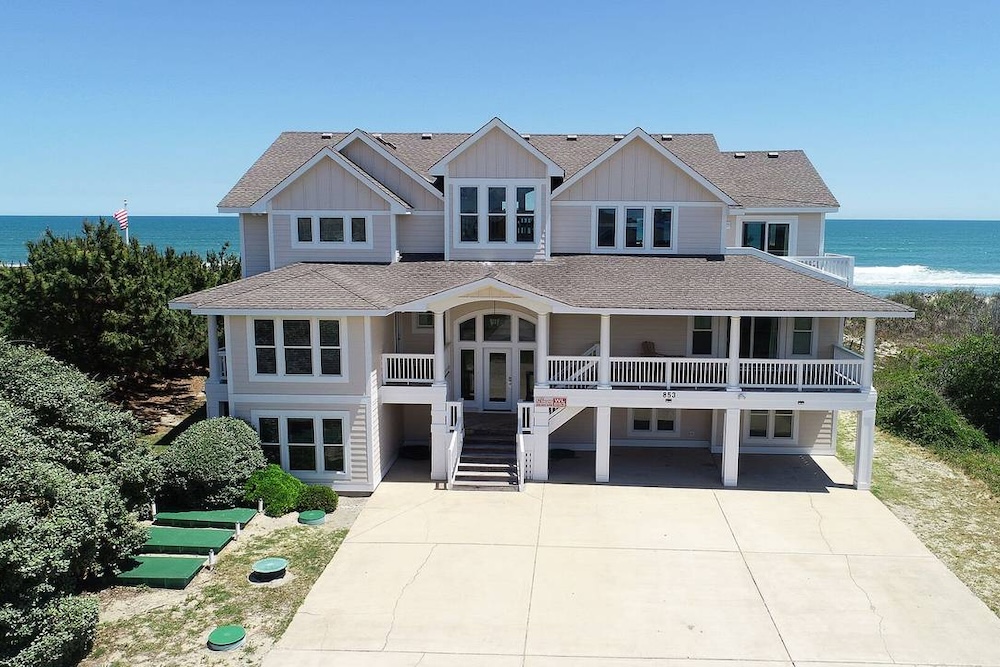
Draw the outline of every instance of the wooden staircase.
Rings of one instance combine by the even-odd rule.
[[[517,422],[516,415],[508,413],[465,413],[465,438],[452,488],[464,489],[518,491],[517,453],[515,441]]]

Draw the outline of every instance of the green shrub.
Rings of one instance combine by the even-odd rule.
[[[310,485],[305,487],[299,497],[296,508],[297,511],[316,510],[322,510],[327,513],[331,513],[335,511],[337,507],[339,498],[337,493],[332,488],[321,485]]]
[[[305,486],[301,481],[283,470],[277,465],[272,464],[263,469],[258,470],[251,475],[245,486],[244,493],[244,500],[255,505],[258,499],[263,499],[265,514],[272,517],[281,516],[295,509]]]
[[[992,440],[1000,440],[1000,336],[992,334],[979,336],[968,336],[940,352],[941,362],[937,376],[943,393],[949,400],[969,421],[985,431]]]
[[[165,502],[180,507],[216,508],[237,506],[244,500],[244,487],[253,473],[266,465],[258,435],[246,422],[230,417],[220,417],[195,423],[176,438],[170,448],[161,457],[165,480]]]
[[[91,650],[98,621],[98,603],[96,597],[67,596],[55,599],[43,608],[29,612],[29,616],[34,620],[32,636],[28,637],[25,646],[15,655],[8,657],[0,652],[0,664],[4,667],[62,667],[76,664]],[[0,612],[0,619],[4,616],[5,609]]]

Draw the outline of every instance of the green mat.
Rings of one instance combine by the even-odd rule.
[[[236,531],[211,528],[190,528],[151,526],[149,530],[149,536],[142,550],[146,553],[181,554],[208,554],[209,550],[214,550],[217,554],[232,538]]]
[[[144,556],[134,557],[135,565],[118,575],[117,580],[121,583],[127,585],[145,585],[158,588],[184,589],[204,565],[206,559],[194,557]]]
[[[164,512],[157,513],[155,520],[156,524],[166,526],[192,527],[234,528],[234,524],[238,522],[244,527],[256,514],[256,510],[245,508],[235,508],[233,509],[198,511]]]

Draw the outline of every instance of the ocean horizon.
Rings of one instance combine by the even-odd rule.
[[[1000,292],[1000,221],[982,220],[905,220],[828,218],[826,225],[825,252],[855,256],[855,288],[874,294],[884,296],[897,291],[911,290],[928,292],[946,289],[965,288],[988,294]],[[240,250],[238,216],[130,216],[130,235],[144,244],[151,244],[161,249],[169,246],[180,252],[195,252],[202,255],[209,251],[219,251],[227,242],[230,251],[238,254]],[[49,228],[58,236],[78,235],[85,219],[92,221],[111,216],[0,216],[0,263],[23,264],[27,259],[26,242],[40,239]]]

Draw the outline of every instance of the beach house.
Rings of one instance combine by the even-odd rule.
[[[639,456],[666,447],[705,448],[715,455],[724,486],[738,486],[741,454],[834,454],[839,410],[857,412],[855,487],[870,486],[876,393],[872,385],[876,320],[913,316],[908,308],[852,289],[853,258],[824,252],[824,221],[839,205],[802,150],[723,151],[711,134],[663,134],[636,129],[623,134],[527,134],[495,118],[473,133],[286,132],[280,135],[219,203],[219,212],[239,214],[243,280],[172,300],[171,306],[207,316],[210,368],[206,389],[209,416],[233,414],[258,428],[268,457],[303,480],[358,492],[374,491],[405,445],[429,446],[428,478],[447,484],[521,488],[525,481],[549,479],[551,452],[574,452],[591,461],[594,482],[614,480],[616,455]],[[864,318],[863,355],[844,346],[844,318]]]

